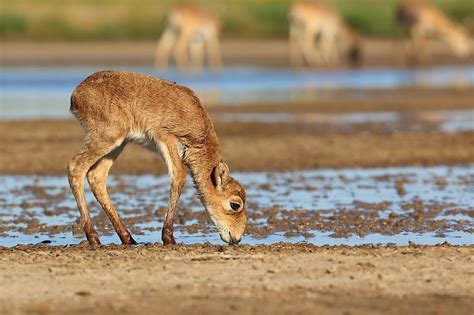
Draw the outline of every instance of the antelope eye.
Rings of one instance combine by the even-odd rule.
[[[231,208],[235,211],[238,211],[240,209],[240,205],[239,203],[231,202],[230,203]]]

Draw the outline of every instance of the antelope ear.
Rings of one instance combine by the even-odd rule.
[[[221,161],[218,166],[216,166],[213,170],[211,174],[211,179],[213,183],[217,190],[221,191],[226,184],[228,180],[229,174],[229,169],[226,163],[225,163]]]

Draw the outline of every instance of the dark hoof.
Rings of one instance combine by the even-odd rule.
[[[100,240],[97,234],[92,234],[94,235],[87,235],[87,238],[90,246],[95,247],[100,246],[101,244]]]
[[[177,244],[174,238],[173,233],[173,228],[171,227],[164,227],[162,231],[162,240],[164,245],[173,245]]]
[[[118,233],[119,238],[120,238],[123,245],[137,245],[137,243],[133,238],[129,232],[125,232],[123,233]]]
[[[169,237],[170,236],[165,237],[165,235],[162,239],[164,245],[175,245],[177,244],[173,236]]]
[[[125,245],[135,245],[139,244],[133,239],[134,238],[130,236],[129,240],[127,241],[121,242]]]

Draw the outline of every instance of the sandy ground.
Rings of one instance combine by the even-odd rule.
[[[30,66],[95,65],[121,65],[149,67],[153,65],[154,54],[157,42],[26,42],[4,41],[0,43],[2,48],[0,52],[0,66]],[[224,64],[228,65],[267,66],[278,66],[285,67],[289,66],[288,49],[288,43],[284,40],[227,40],[222,43],[222,52]],[[363,41],[362,66],[404,66],[410,64],[410,59],[404,52],[402,41],[369,39]],[[456,59],[451,51],[444,43],[435,42],[431,44],[433,55],[433,64],[474,64],[474,55],[467,59],[463,60]]]
[[[391,247],[363,247],[357,248],[275,244],[271,246],[250,246],[228,247],[206,245],[165,247],[158,245],[131,247],[104,247],[94,250],[78,246],[70,248],[50,247],[22,247],[0,250],[0,313],[5,314],[25,313],[34,314],[115,314],[119,313],[202,314],[216,313],[223,314],[451,314],[471,314],[474,307],[474,288],[471,283],[474,276],[474,247],[461,248],[446,246],[424,247],[414,246],[397,248]]]

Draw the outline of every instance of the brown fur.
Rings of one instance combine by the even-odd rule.
[[[289,13],[290,25],[290,61],[292,65],[298,67],[303,66],[305,62],[310,66],[327,65],[332,65],[348,60],[351,64],[355,65],[359,63],[361,58],[361,47],[359,39],[356,35],[345,22],[339,13],[331,7],[319,3],[307,2],[297,2],[292,7]]]
[[[202,202],[213,221],[218,227],[223,240],[230,243],[237,243],[243,234],[247,220],[244,208],[245,198],[245,191],[237,181],[229,176],[227,166],[222,160],[217,138],[211,120],[195,94],[188,88],[163,80],[146,75],[119,71],[104,71],[93,74],[86,79],[72,92],[70,109],[80,122],[86,133],[83,149],[68,163],[69,182],[79,208],[86,235],[91,244],[101,244],[92,225],[84,195],[83,179],[86,175],[95,196],[111,220],[123,243],[128,244],[135,242],[119,217],[106,192],[105,181],[109,170],[127,142],[137,142],[152,150],[161,152],[168,165],[171,181],[170,197],[164,225],[162,239],[165,244],[174,244],[173,229],[173,219],[176,206],[184,186],[186,175],[185,165],[189,168]],[[242,205],[237,212],[230,208],[229,201],[234,201]]]
[[[400,2],[396,13],[397,23],[409,33],[412,49],[416,62],[429,62],[432,58],[426,41],[432,37],[437,37],[445,42],[451,47],[458,58],[465,58],[469,56],[470,52],[470,42],[468,34],[461,26],[456,24],[447,16],[433,5],[421,0],[405,0]]]
[[[171,9],[167,17],[167,24],[158,44],[155,55],[155,66],[158,68],[166,68],[168,64],[168,60],[171,54],[175,57],[177,67],[181,70],[200,70],[204,64],[204,60],[206,53],[208,59],[209,65],[216,70],[222,67],[222,59],[220,50],[219,39],[220,23],[218,18],[208,12],[193,7],[181,5]]]

